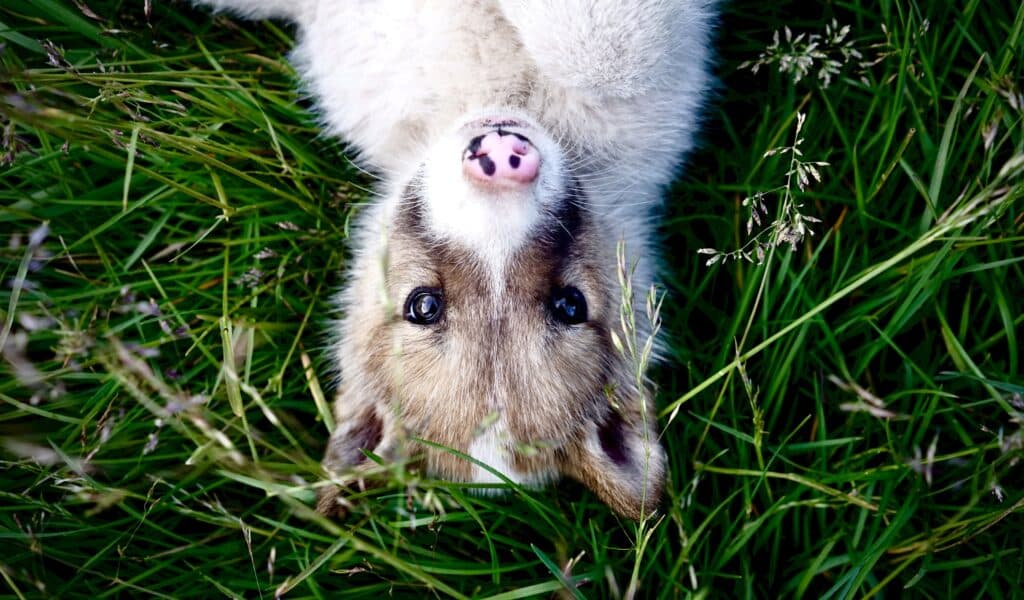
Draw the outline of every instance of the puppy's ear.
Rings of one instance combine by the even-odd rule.
[[[609,408],[603,418],[586,424],[575,440],[568,446],[561,469],[564,474],[581,482],[594,492],[604,503],[623,516],[636,520],[653,513],[659,505],[665,477],[665,456],[654,428],[654,416],[648,411],[645,424],[642,414],[630,415]]]
[[[322,463],[323,468],[332,475],[350,473],[364,467],[368,461],[364,451],[369,451],[379,455],[390,455],[394,436],[390,415],[384,410],[372,403],[356,401],[355,394],[348,393],[343,389],[338,394],[334,403],[336,426],[329,439]],[[345,511],[340,494],[343,489],[336,486],[326,486],[318,492],[317,511],[327,516],[341,516]]]

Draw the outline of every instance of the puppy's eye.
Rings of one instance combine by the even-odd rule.
[[[413,290],[406,299],[404,310],[404,318],[411,323],[419,325],[427,325],[435,323],[439,320],[444,310],[444,300],[442,291],[437,288],[420,287]]]
[[[566,324],[578,324],[587,321],[587,304],[583,294],[578,288],[571,286],[554,288],[550,301],[550,309],[554,317],[559,321]]]

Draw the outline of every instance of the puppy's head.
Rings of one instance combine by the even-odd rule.
[[[665,461],[656,437],[649,399],[638,386],[634,366],[613,347],[613,332],[622,338],[616,252],[619,228],[590,209],[587,191],[568,168],[564,150],[543,129],[520,117],[472,119],[442,137],[425,155],[414,176],[400,185],[367,238],[343,297],[344,319],[338,348],[343,387],[336,405],[338,424],[325,459],[326,467],[339,470],[361,460],[360,447],[386,454],[399,451],[399,439],[423,439],[474,457],[487,469],[454,453],[412,441],[403,447],[424,457],[428,472],[457,481],[501,482],[496,473],[523,484],[540,484],[565,474],[583,482],[616,511],[634,518],[653,510],[660,495]]]

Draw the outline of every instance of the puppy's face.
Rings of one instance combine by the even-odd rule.
[[[468,455],[489,466],[490,470],[447,451],[412,442],[431,473],[459,481],[498,482],[495,470],[516,483],[539,484],[566,474],[582,481],[619,512],[634,517],[653,509],[660,491],[663,461],[643,391],[637,388],[632,368],[612,345],[612,330],[622,337],[614,237],[589,209],[586,192],[566,168],[562,150],[543,130],[521,118],[474,119],[438,141],[385,217],[385,239],[376,267],[358,268],[347,297],[341,353],[343,387],[337,405],[339,424],[324,464],[337,470],[360,460],[359,448],[396,453],[399,438],[422,439]]]

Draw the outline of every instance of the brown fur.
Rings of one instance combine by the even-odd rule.
[[[595,233],[601,229],[585,209],[576,209],[577,198],[513,258],[501,288],[496,290],[487,272],[462,248],[431,236],[420,221],[418,199],[410,192],[392,222],[386,257],[363,255],[354,267],[352,288],[347,296],[339,357],[344,385],[334,405],[339,426],[331,438],[323,466],[334,473],[359,466],[363,447],[385,456],[423,456],[427,472],[449,480],[466,481],[473,477],[473,464],[450,453],[412,442],[399,449],[399,440],[420,438],[466,453],[476,436],[498,415],[503,416],[509,436],[510,465],[522,473],[540,473],[547,480],[563,473],[582,482],[619,513],[635,519],[656,509],[662,485],[663,459],[651,424],[641,422],[649,401],[636,386],[631,366],[612,346],[610,332],[619,328],[620,291],[615,270],[615,243]],[[411,325],[401,317],[405,297],[419,285],[443,288],[446,311],[440,321],[430,326]],[[574,326],[557,323],[550,315],[546,304],[554,286],[574,285],[586,295],[589,321]],[[337,512],[337,489],[323,492],[318,507],[324,513]]]

